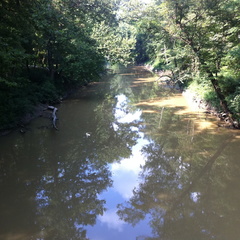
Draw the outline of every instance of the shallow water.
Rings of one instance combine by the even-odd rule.
[[[56,239],[127,240],[133,239],[144,240],[150,239],[173,240],[206,240],[210,239],[237,240],[240,235],[240,156],[240,134],[236,131],[220,128],[215,120],[201,112],[190,108],[182,95],[157,83],[155,77],[141,67],[114,69],[114,73],[102,78],[102,82],[93,84],[75,93],[58,107],[58,131],[52,129],[50,119],[42,117],[32,122],[24,135],[17,131],[0,139],[0,240]]]

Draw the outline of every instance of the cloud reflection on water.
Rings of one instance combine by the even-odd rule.
[[[121,162],[111,164],[110,168],[112,173],[113,187],[103,194],[101,195],[106,201],[107,212],[106,210],[103,215],[98,217],[98,221],[100,226],[96,226],[96,232],[98,227],[107,228],[110,232],[104,235],[110,237],[116,234],[116,230],[120,235],[115,239],[119,238],[126,237],[123,232],[128,233],[128,236],[136,237],[137,232],[140,234],[148,232],[145,225],[134,228],[118,218],[116,204],[126,201],[130,199],[133,195],[133,189],[138,187],[139,182],[139,178],[138,176],[141,170],[141,165],[144,165],[145,161],[145,157],[142,155],[141,150],[143,146],[149,143],[149,141],[145,139],[143,133],[139,132],[140,137],[137,141],[137,143],[132,149],[132,153],[131,157],[121,160]],[[121,94],[121,95],[116,96],[117,102],[115,110],[115,117],[118,123],[130,123],[136,121],[140,121],[142,111],[137,110],[133,112],[128,111],[128,100],[125,95]],[[132,131],[139,131],[138,127],[131,127]],[[113,124],[116,132],[117,130],[117,124]],[[121,231],[123,235],[120,236]],[[139,228],[137,231],[135,228]],[[93,238],[95,240],[97,239]]]
[[[149,142],[141,137],[137,143],[132,150],[132,155],[130,158],[124,159],[119,163],[115,163],[111,164],[112,178],[113,182],[113,186],[108,192],[111,196],[111,192],[115,192],[115,200],[119,203],[129,199],[133,196],[133,189],[137,187],[139,183],[139,179],[138,175],[141,170],[141,165],[144,165],[145,159],[141,152],[143,146]],[[117,231],[121,232],[124,230],[124,226],[127,225],[124,221],[120,220],[117,214],[117,209],[114,207],[109,207],[109,201],[112,201],[112,199],[108,200],[108,196],[106,199],[107,201],[106,205],[108,209],[103,215],[98,218],[98,219],[102,224],[106,224],[109,229],[117,230]]]
[[[123,230],[123,226],[127,224],[123,221],[119,219],[119,217],[116,212],[117,212],[117,209],[110,209],[105,212],[104,215],[103,215],[98,218],[101,223],[106,224],[109,229],[118,230],[116,231],[122,232]]]
[[[133,195],[132,191],[138,184],[138,175],[141,169],[141,165],[144,165],[145,159],[141,152],[142,147],[146,144],[148,143],[148,141],[143,139],[144,138],[140,138],[137,144],[133,147],[132,151],[132,155],[131,157],[127,159],[123,159],[120,163],[113,163],[111,167],[113,182],[113,186],[116,192],[117,191],[125,200],[129,199]]]
[[[141,116],[142,112],[141,110],[137,110],[133,113],[130,113],[128,110],[128,101],[127,97],[123,94],[121,94],[116,96],[117,102],[115,112],[115,117],[119,123],[130,123],[136,120],[139,120]]]
[[[118,192],[125,200],[129,199],[133,195],[132,190],[137,186],[138,182],[138,175],[141,169],[140,165],[144,165],[145,159],[141,152],[142,147],[149,142],[143,139],[144,134],[139,132],[140,137],[137,142],[137,143],[132,149],[132,155],[130,158],[124,159],[119,163],[112,163],[111,168],[113,179],[113,186],[114,190]],[[116,96],[117,102],[115,112],[115,117],[119,123],[130,123],[135,121],[139,121],[142,113],[139,109],[132,113],[128,112],[128,100],[126,96],[122,94]],[[133,130],[138,130],[135,126]]]

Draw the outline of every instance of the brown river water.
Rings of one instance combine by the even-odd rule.
[[[51,127],[51,120],[43,117],[32,121],[24,135],[18,131],[5,136],[0,137],[0,240],[119,240],[240,240],[240,135],[238,131],[218,127],[216,120],[201,111],[190,108],[182,94],[158,84],[154,75],[140,67],[129,68],[115,68],[112,74],[103,77],[101,82],[93,84],[79,90],[58,106],[58,132]]]

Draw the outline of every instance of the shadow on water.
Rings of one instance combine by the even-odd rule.
[[[179,94],[158,84],[155,77],[141,67],[114,69],[112,74],[103,77],[102,82],[94,83],[75,93],[59,107],[59,131],[43,127],[49,125],[49,119],[36,119],[25,134],[16,133],[0,138],[0,212],[0,239],[9,240],[87,239],[96,240],[120,239],[203,240],[213,239],[224,240],[236,240],[240,234],[239,230],[240,194],[239,134],[235,131],[218,128],[214,119],[210,119],[203,113],[189,109],[184,98]]]

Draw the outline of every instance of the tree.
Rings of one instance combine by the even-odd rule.
[[[106,0],[102,1],[96,0],[87,1],[71,0],[53,0],[49,1],[45,0],[9,1],[3,0],[0,4],[1,21],[0,26],[1,35],[0,42],[1,49],[0,54],[1,65],[0,74],[0,111],[1,115],[0,120],[1,129],[14,126],[21,118],[26,113],[31,112],[33,106],[39,103],[54,102],[73,87],[86,84],[94,79],[96,80],[103,71],[106,60],[103,55],[110,56],[109,60],[127,62],[131,59],[131,52],[134,46],[134,38],[129,36],[130,30],[117,29],[117,23],[115,15],[117,8],[117,2]],[[103,50],[102,43],[109,37],[114,38],[117,33],[117,41],[112,43]],[[105,25],[101,30],[106,29],[104,37],[97,33],[97,26]]]
[[[216,95],[223,111],[229,114],[229,120],[234,127],[238,127],[237,117],[238,107],[237,100],[239,97],[238,86],[239,88],[239,75],[231,74],[236,76],[229,79],[229,75],[226,74],[231,68],[227,57],[237,52],[239,41],[238,35],[239,33],[239,3],[234,0],[225,2],[221,0],[212,1],[210,4],[209,1],[177,1],[168,0],[156,2],[152,9],[146,8],[139,13],[142,16],[137,25],[134,21],[136,14],[132,19],[133,23],[138,26],[138,48],[142,55],[142,48],[146,54],[144,59],[148,59],[155,69],[166,70],[170,70],[172,81],[182,81],[186,86],[194,79],[201,79],[200,83],[207,79]],[[233,57],[233,61],[237,63],[237,58]],[[141,42],[144,46],[139,44]],[[228,82],[231,81],[232,85]]]
[[[106,60],[112,64],[117,63],[125,64],[126,65],[130,63],[134,62],[133,51],[135,47],[135,37],[134,28],[130,25],[120,22],[117,27],[110,27],[104,22],[100,22],[102,23],[97,24],[93,30],[92,37],[97,41],[98,47],[99,52],[104,55]]]
[[[181,2],[165,1],[165,7],[168,11],[163,12],[166,14],[165,18],[169,17],[170,21],[166,25],[165,29],[174,37],[180,40],[190,47],[198,59],[200,70],[207,75],[208,79],[210,80],[215,91],[220,101],[222,107],[225,112],[229,114],[230,120],[233,126],[238,126],[234,122],[234,120],[228,104],[219,83],[219,72],[220,74],[222,60],[229,50],[229,46],[227,43],[228,36],[232,34],[231,29],[235,27],[238,21],[236,11],[232,12],[224,2],[216,0],[211,3],[203,1],[202,2],[196,1],[187,1]]]

